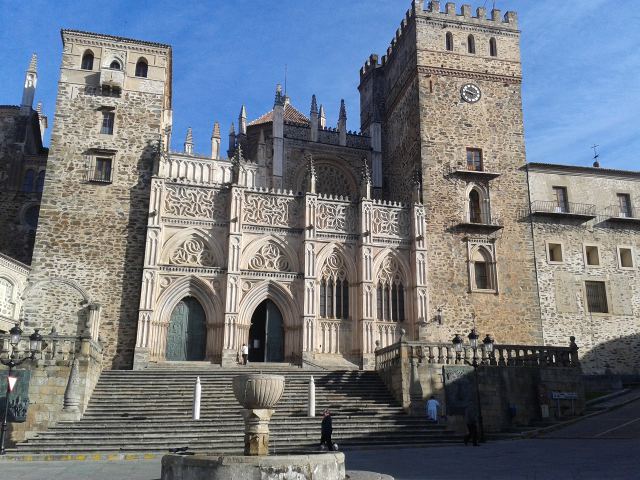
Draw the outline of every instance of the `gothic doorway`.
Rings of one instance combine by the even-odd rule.
[[[206,343],[206,319],[204,310],[198,301],[192,297],[185,297],[177,304],[172,313],[167,334],[166,361],[200,361],[205,359]]]
[[[257,307],[252,316],[249,334],[249,361],[254,362],[280,362],[284,361],[284,330],[282,314],[276,305],[270,300],[266,300]]]

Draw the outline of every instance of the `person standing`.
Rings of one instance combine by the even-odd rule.
[[[248,359],[248,352],[249,354],[248,345],[245,343],[243,343],[241,348],[241,352],[243,365],[247,365]]]
[[[326,408],[323,413],[323,417],[321,425],[321,448],[324,444],[329,451],[333,451],[332,432],[332,419],[330,411]]]
[[[477,423],[478,419],[477,410],[474,402],[470,402],[465,409],[464,415],[468,433],[464,436],[464,442],[467,446],[470,439],[472,441],[474,446],[479,446],[478,441],[478,432]]]
[[[428,419],[436,424],[438,421],[438,411],[440,404],[433,394],[426,403],[426,411]]]

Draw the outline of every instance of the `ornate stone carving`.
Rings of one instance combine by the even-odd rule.
[[[378,275],[378,279],[383,282],[391,284],[392,283],[401,280],[400,270],[396,260],[392,256],[387,256],[383,261],[379,269]]]
[[[243,207],[244,216],[243,223],[281,227],[289,227],[295,222],[297,211],[295,198],[256,194],[247,194],[245,200]]]
[[[349,233],[355,231],[355,217],[354,210],[350,204],[328,202],[324,201],[319,201],[316,210],[316,228],[319,230],[324,230]]]
[[[409,232],[409,217],[406,211],[402,210],[383,207],[374,207],[372,213],[372,233],[375,235],[406,236]]]
[[[347,273],[344,261],[341,255],[335,250],[329,255],[329,256],[326,260],[322,270],[322,277],[325,278],[344,279],[347,277]]]
[[[272,242],[270,242],[261,247],[260,249],[249,262],[249,267],[251,270],[264,271],[289,271],[289,263],[285,254],[284,255],[279,246]]]
[[[193,238],[193,237],[183,242],[181,246],[175,249],[171,254],[169,258],[170,263],[177,265],[208,266],[214,266],[214,260],[204,241],[198,238]]]
[[[213,189],[209,189],[172,185],[167,185],[164,207],[164,213],[169,216],[174,216],[212,220],[223,218],[225,207],[225,200],[221,191]]]

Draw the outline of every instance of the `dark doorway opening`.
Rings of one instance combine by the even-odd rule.
[[[249,334],[249,362],[284,362],[284,328],[282,314],[276,305],[270,300],[266,300],[257,307],[252,316]]]
[[[171,361],[201,361],[205,359],[206,349],[206,318],[204,310],[198,301],[192,297],[185,297],[177,304],[172,313],[167,335],[166,360]]]

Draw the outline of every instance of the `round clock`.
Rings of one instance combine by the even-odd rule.
[[[479,101],[481,97],[481,92],[479,87],[474,84],[469,83],[462,86],[461,91],[461,96],[463,100],[469,103],[475,103]]]

